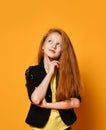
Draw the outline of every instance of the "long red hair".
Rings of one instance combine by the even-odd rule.
[[[56,32],[60,34],[62,38],[62,48],[61,55],[59,61],[60,59],[60,65],[59,72],[58,85],[56,93],[56,100],[59,101],[63,100],[68,99],[71,97],[75,97],[79,96],[80,92],[81,84],[80,74],[78,65],[75,53],[71,42],[69,37],[68,36],[63,30],[59,29],[50,29],[42,39],[39,49],[38,56],[38,64],[40,61],[42,57],[43,59],[43,54],[42,47],[45,41],[49,34],[54,33],[52,32]]]

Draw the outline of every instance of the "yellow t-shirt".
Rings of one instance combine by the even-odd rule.
[[[59,114],[58,110],[56,110],[52,109],[51,112],[49,119],[45,126],[42,128],[40,128],[32,127],[32,130],[43,130],[41,129],[46,130],[64,130],[70,126],[67,126],[62,120]],[[52,102],[56,102],[56,76],[54,76],[51,81],[51,85],[52,95]]]

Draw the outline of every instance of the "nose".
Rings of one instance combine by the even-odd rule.
[[[55,50],[56,48],[56,44],[54,43],[53,42],[52,46]]]

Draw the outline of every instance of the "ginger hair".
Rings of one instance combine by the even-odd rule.
[[[40,45],[38,55],[38,64],[43,57],[42,47],[46,39],[49,35],[50,34],[54,32],[59,33],[61,35],[62,39],[62,48],[60,57],[59,62],[60,60],[60,65],[58,73],[58,82],[56,94],[56,100],[59,101],[65,100],[70,98],[71,97],[75,97],[79,96],[80,92],[81,84],[80,74],[78,65],[76,56],[71,42],[69,37],[68,36],[63,30],[59,29],[58,29],[52,28],[54,29],[50,29],[43,38]]]

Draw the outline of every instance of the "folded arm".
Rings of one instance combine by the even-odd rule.
[[[77,98],[72,98],[68,100],[62,101],[51,103],[46,102],[46,101],[44,98],[43,101],[39,104],[38,105],[38,106],[43,108],[50,109],[59,109],[64,110],[74,108],[78,108],[80,105],[80,100]]]

